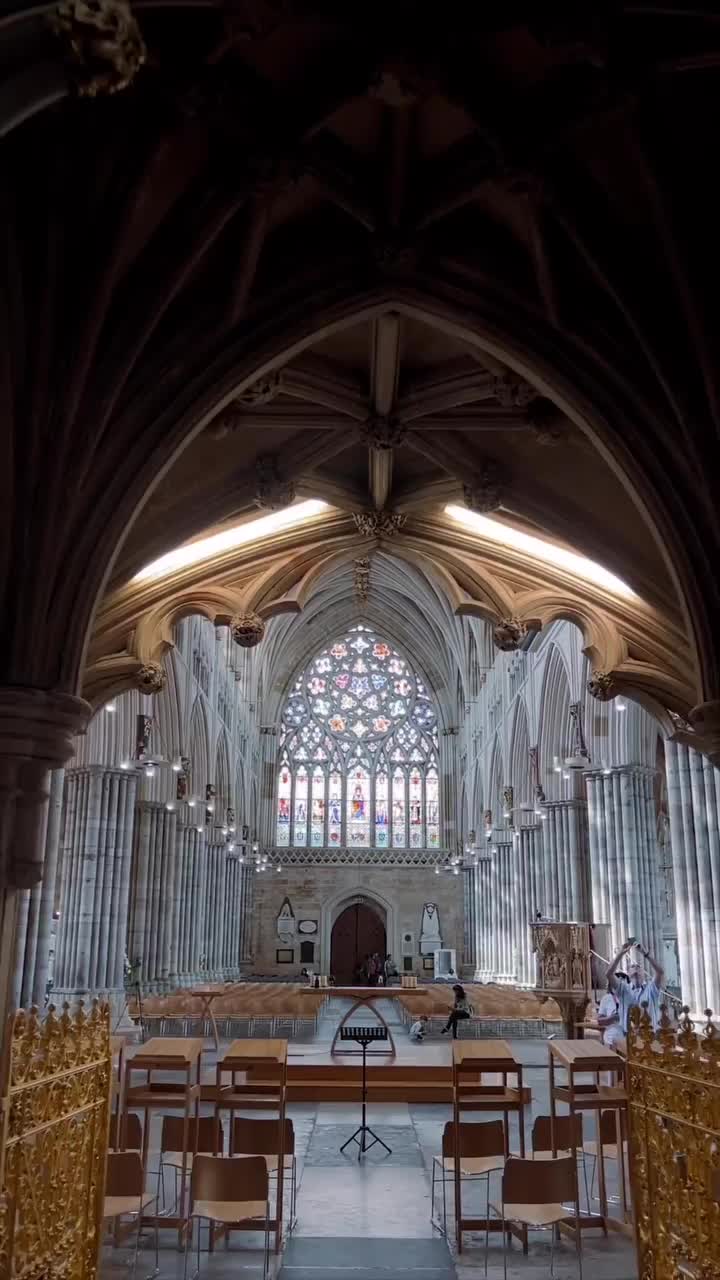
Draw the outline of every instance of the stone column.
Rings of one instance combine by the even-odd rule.
[[[492,972],[494,977],[506,982],[514,978],[515,906],[515,895],[513,843],[506,840],[502,842],[494,842],[491,848],[493,864],[493,888],[491,909],[492,929]]]
[[[522,985],[535,986],[535,962],[530,939],[530,926],[540,906],[541,884],[542,833],[538,825],[519,828],[515,842],[516,882],[518,887],[517,912],[515,917],[516,979]]]
[[[215,980],[219,979],[222,966],[222,941],[224,906],[224,886],[226,847],[224,843],[210,843],[206,845],[205,856],[207,867],[205,954],[207,972]]]
[[[263,734],[260,739],[260,794],[258,798],[258,812],[256,816],[258,839],[262,847],[273,847],[275,842],[276,804],[278,739],[271,734]],[[245,815],[241,812],[238,816],[242,821],[251,822],[251,815]]]
[[[44,860],[51,772],[64,766],[75,750],[75,735],[84,730],[91,713],[89,705],[80,699],[64,693],[50,693],[44,690],[15,686],[0,688],[0,1027],[4,1027],[7,1016],[13,1006],[13,992],[16,987],[15,964],[18,949],[16,935],[19,891],[30,888],[42,879]]]
[[[53,931],[53,919],[59,869],[59,852],[63,805],[64,783],[64,770],[54,770],[51,776],[50,797],[47,822],[44,871],[39,909],[34,959],[32,966],[32,987],[27,995],[23,986],[23,1002],[43,1007],[50,970],[50,953]]]
[[[158,802],[143,802],[137,806],[137,832],[134,851],[132,877],[132,902],[128,935],[128,954],[134,969],[138,971],[142,988],[149,993],[169,990],[174,952],[177,948],[176,929],[177,912],[175,900],[177,889],[177,813]]]
[[[653,780],[654,770],[641,766],[625,766],[587,775],[588,809],[592,903],[591,916],[594,923],[608,923],[611,928],[611,949],[614,955],[627,937],[636,935],[659,958],[662,954],[662,937],[659,872]]]
[[[124,1003],[124,979],[123,968],[129,897],[129,865],[131,856],[136,775],[127,771],[91,766],[67,773],[65,783],[65,808],[62,839],[62,885],[54,993],[55,1000],[99,994],[108,996],[114,1006]]]
[[[690,748],[668,740],[665,745],[667,771],[670,829],[677,916],[682,996],[696,1014],[707,1008],[720,1010],[720,772],[704,757]]]
[[[590,917],[589,862],[587,804],[578,798],[555,802],[548,802],[542,807],[547,816],[543,824],[544,867],[547,880],[546,911],[549,919],[587,921]]]
[[[464,872],[463,919],[464,923],[463,938],[463,964],[469,967],[474,974],[477,964],[476,942],[477,874],[475,867],[471,867]]]
[[[203,946],[201,915],[199,898],[200,862],[203,837],[196,826],[178,826],[176,838],[179,871],[178,890],[178,972],[181,985],[189,985],[199,977],[199,962]]]
[[[493,940],[494,936],[493,921],[493,864],[489,850],[482,850],[483,856],[478,860],[477,887],[478,938],[476,975],[479,980],[488,981],[494,971]]]

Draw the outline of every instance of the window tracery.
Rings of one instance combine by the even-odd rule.
[[[288,696],[282,726],[276,802],[276,845],[288,847],[439,848],[440,831],[437,717],[429,693],[406,659],[373,629],[358,624],[315,656],[295,682]]]

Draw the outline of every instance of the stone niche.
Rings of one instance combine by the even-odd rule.
[[[412,971],[421,976],[432,978],[432,968],[425,969],[419,950],[424,903],[437,903],[443,947],[457,950],[459,964],[463,943],[463,877],[435,875],[432,868],[384,868],[355,866],[335,867],[285,868],[281,874],[269,871],[256,876],[252,926],[252,962],[248,970],[257,974],[297,977],[308,961],[301,961],[301,936],[295,938],[293,963],[277,964],[277,951],[288,946],[277,937],[277,921],[284,899],[289,899],[296,920],[318,920],[318,929],[312,940],[315,944],[314,971],[323,972],[329,963],[332,925],[340,912],[355,899],[362,899],[384,916],[387,935],[387,947],[400,971],[403,967],[402,934],[408,933],[414,936]]]

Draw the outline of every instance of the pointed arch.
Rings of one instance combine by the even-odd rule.
[[[532,800],[532,782],[530,766],[530,743],[526,705],[523,697],[519,696],[517,700],[511,737],[509,779],[514,791],[515,805]],[[515,814],[516,825],[519,825],[520,814]]]
[[[209,735],[205,705],[202,698],[198,696],[194,704],[190,720],[189,749],[191,792],[196,795],[204,796],[206,784],[211,781],[209,769]]]
[[[562,799],[562,772],[557,772],[554,763],[556,756],[562,769],[562,762],[569,752],[571,743],[570,705],[571,700],[569,676],[561,649],[552,643],[545,668],[539,711],[540,736],[539,755],[541,780],[548,799]]]
[[[231,800],[229,753],[226,733],[223,729],[219,736],[217,744],[213,779],[215,787],[216,805],[216,813],[224,818],[227,808],[232,807]]]
[[[290,687],[283,712],[276,791],[275,843],[279,846],[377,848],[440,848],[440,799],[438,717],[434,699],[406,655],[386,638],[384,632],[364,622],[351,627],[312,656]]]
[[[496,734],[492,751],[490,767],[487,801],[487,807],[492,810],[493,827],[498,827],[502,825],[503,803],[502,794],[505,783],[504,774],[504,764],[502,747],[499,734]]]

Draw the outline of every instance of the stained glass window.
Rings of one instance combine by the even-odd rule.
[[[276,837],[277,845],[406,848],[438,847],[440,841],[437,718],[429,693],[404,656],[370,627],[357,625],[318,654],[296,680],[288,696],[283,717],[277,796]]]
[[[297,846],[305,846],[307,839],[308,772],[305,767],[300,767],[296,773],[295,780],[294,826],[293,843]]]

